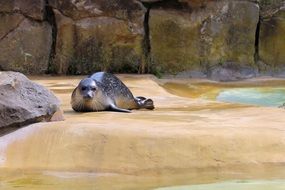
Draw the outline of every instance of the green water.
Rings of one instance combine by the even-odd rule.
[[[220,92],[216,98],[219,101],[233,103],[238,103],[254,105],[273,107],[277,107],[282,105],[285,101],[285,88],[279,88],[275,87],[277,88],[239,88],[225,89]]]
[[[285,190],[285,180],[239,180],[235,181],[230,181],[218,183],[206,184],[197,185],[181,186],[177,186],[160,188],[154,189],[157,190]]]

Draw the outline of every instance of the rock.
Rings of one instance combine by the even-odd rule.
[[[12,29],[7,34],[7,30],[1,33],[5,35],[0,42],[0,70],[10,70],[17,71],[25,73],[34,74],[41,74],[46,72],[48,68],[49,55],[51,50],[52,36],[52,32],[51,27],[48,23],[44,22],[33,22],[28,19],[23,19],[23,17],[19,15],[19,18],[16,17],[17,22],[8,27]],[[4,31],[3,29],[0,30]]]
[[[183,71],[178,73],[175,77],[178,78],[185,78],[183,79],[188,78],[207,78],[207,75],[204,73],[200,71],[196,71],[194,70],[192,71]]]
[[[212,1],[202,4],[196,3],[189,1],[188,5],[183,5],[179,8],[173,8],[155,7],[150,10],[150,39],[152,54],[154,65],[154,70],[158,70],[158,72],[175,73],[187,70],[206,70],[211,66],[226,62],[235,62],[244,65],[254,66],[254,61],[253,57],[255,50],[254,46],[256,29],[259,17],[259,9],[258,5],[252,2],[244,1]]]
[[[22,14],[33,19],[38,20],[44,20],[45,12],[45,0],[24,0],[26,1],[20,0],[5,0],[0,2],[0,14],[1,12],[8,13],[13,13],[17,12]]]
[[[0,1],[0,52],[1,50],[0,59],[0,70],[10,70],[17,71],[29,74],[40,74],[45,73],[48,69],[48,64],[50,55],[52,40],[52,33],[51,26],[46,21],[46,0],[25,0],[27,1],[18,0]]]
[[[282,108],[285,109],[285,103],[283,103],[283,104],[278,107],[278,108]]]
[[[89,74],[97,70],[107,70],[111,72],[122,72],[126,71],[133,72],[138,72],[140,64],[142,58],[141,47],[142,35],[130,32],[128,24],[121,20],[108,17],[102,17],[98,18],[88,18],[75,22],[76,34],[77,38],[74,57],[72,61],[72,68],[68,71],[76,71],[76,74]]]
[[[257,70],[251,67],[247,66],[240,65],[239,63],[228,62],[224,63],[224,64],[216,66],[210,70],[210,74],[209,76],[212,80],[221,81],[234,81],[243,79],[247,79],[252,78],[257,76]]]
[[[16,29],[24,19],[25,19],[23,15],[15,13],[16,14],[0,14],[0,39],[2,39],[12,31]]]
[[[108,0],[104,1],[96,0],[91,1],[89,0],[78,0],[80,1],[64,0],[60,1],[56,0],[49,0],[49,5],[58,10],[64,15],[73,19],[73,20],[77,20],[90,17],[94,17],[103,16],[112,17],[125,20],[131,20],[133,21],[138,19],[138,17],[142,17],[145,11],[145,9],[139,1],[133,0],[125,1],[127,0]]]
[[[259,59],[268,67],[261,71],[265,72],[270,69],[273,74],[278,76],[283,75],[284,77],[285,61],[285,10],[285,6],[279,9],[272,14],[268,17],[264,17],[261,21],[260,26],[259,51]]]
[[[111,3],[111,1],[102,1],[94,3],[85,1],[75,2],[67,0],[62,2],[55,1],[51,1],[49,5],[53,6],[57,25],[56,53],[54,65],[56,72],[62,74],[89,74],[97,70],[107,70],[113,72],[138,72],[142,58],[143,53],[142,46],[142,41],[144,36],[143,21],[145,9],[138,1],[127,1],[129,2],[118,1]]]
[[[14,72],[0,72],[0,134],[2,134],[1,130],[2,131],[8,128],[18,128],[30,124],[43,121],[50,121],[56,112],[55,120],[60,120],[60,109],[59,107],[60,103],[58,99],[48,90],[42,86],[30,81],[29,79],[22,74]],[[62,115],[61,119],[64,117]]]
[[[54,61],[51,70],[59,74],[65,74],[67,73],[71,63],[73,63],[74,54],[76,45],[75,38],[76,40],[75,31],[75,24],[73,20],[72,19],[61,14],[58,10],[54,9],[53,11],[54,11],[57,27],[56,50],[55,60]]]
[[[280,9],[280,7],[284,6],[284,0],[259,0],[260,10],[261,8],[260,12],[260,16],[263,18],[266,18],[270,17]]]

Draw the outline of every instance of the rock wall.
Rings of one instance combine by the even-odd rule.
[[[50,4],[55,14],[55,20],[57,29],[55,54],[53,71],[62,74],[68,73],[73,74],[89,74],[97,70],[107,70],[113,72],[138,72],[142,58],[142,42],[144,33],[143,26],[145,9],[142,4],[134,0],[130,1],[121,0],[119,1],[83,1],[75,2],[68,0],[63,1],[51,0]]]
[[[213,68],[216,68],[219,64],[223,64],[227,62],[232,62],[238,65],[249,65],[254,66],[254,54],[255,50],[254,46],[256,29],[259,17],[259,9],[258,5],[252,2],[244,1],[224,1],[212,2],[210,1],[201,7],[193,8],[193,6],[185,5],[179,9],[168,8],[163,8],[166,4],[162,4],[150,10],[150,34],[153,60],[155,64],[154,66],[162,72],[175,73],[187,70],[198,70],[205,73],[211,73]]]
[[[0,70],[10,70],[33,74],[41,74],[46,72],[48,67],[52,41],[52,30],[50,25],[45,19],[45,4],[44,0],[29,0],[27,1],[15,0],[9,1],[0,1],[0,6]]]
[[[263,7],[261,18],[260,27],[260,33],[259,38],[260,42],[259,47],[259,60],[260,70],[265,73],[274,74],[278,76],[284,76],[285,72],[285,18],[285,1],[274,1],[276,2],[269,7],[266,3]]]
[[[260,74],[282,75],[285,66],[284,31],[284,1],[278,0],[273,1],[233,0],[223,0],[219,1],[207,0],[200,1],[194,0],[107,0],[78,1],[66,0],[32,0],[26,1],[15,0],[0,2],[0,69],[18,71],[30,74],[52,73],[59,74],[88,74],[95,71],[102,70],[113,72],[149,73],[162,74],[176,74],[188,77],[208,77],[219,80],[228,80],[252,77]]]

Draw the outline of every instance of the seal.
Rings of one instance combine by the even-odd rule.
[[[112,74],[104,72],[97,72],[82,80],[74,90],[72,94],[71,100],[71,104],[74,111],[81,112],[104,111],[132,112],[129,110],[138,109],[147,109],[154,110],[154,105],[152,100],[141,96],[135,98],[129,89],[122,81]]]

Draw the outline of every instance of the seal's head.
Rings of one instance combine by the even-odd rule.
[[[95,95],[97,88],[96,84],[94,80],[90,78],[85,78],[87,79],[83,79],[79,84],[77,88],[78,88],[78,90],[85,101],[91,101],[94,96],[95,98]]]
[[[76,111],[81,112],[91,111],[95,111],[94,108],[94,102],[96,102],[96,96],[98,92],[98,88],[95,81],[93,79],[89,78],[84,78],[86,79],[81,80],[79,84],[75,89],[72,94],[71,104],[73,109]]]

